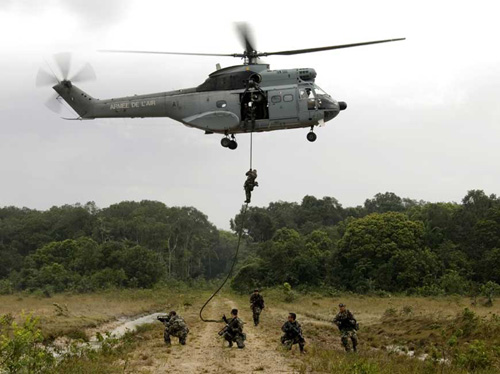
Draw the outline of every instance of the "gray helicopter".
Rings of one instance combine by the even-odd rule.
[[[222,68],[217,63],[217,70],[209,75],[205,82],[196,87],[166,92],[106,99],[96,99],[74,85],[73,82],[93,80],[96,74],[88,63],[70,79],[69,75],[71,58],[70,54],[58,54],[55,58],[63,77],[62,81],[53,73],[40,69],[37,78],[37,86],[52,85],[58,96],[68,103],[71,108],[75,110],[79,117],[70,119],[87,120],[101,118],[129,118],[168,117],[189,126],[202,130],[207,134],[224,134],[220,145],[233,150],[237,148],[235,134],[301,128],[310,128],[306,138],[313,143],[317,138],[313,127],[329,122],[348,106],[344,101],[337,101],[315,84],[316,70],[309,68],[271,70],[269,65],[260,62],[259,58],[276,55],[292,55],[323,51],[404,40],[403,38],[294,50],[271,52],[256,52],[249,28],[245,24],[239,25],[238,30],[245,48],[244,53],[223,54],[168,52],[108,50],[101,52],[128,53],[138,53],[207,56],[234,57],[243,59],[243,64]]]

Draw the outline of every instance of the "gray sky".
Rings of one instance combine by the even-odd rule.
[[[310,144],[305,137],[308,129],[281,131],[254,135],[254,167],[258,169],[260,186],[255,191],[252,203],[260,207],[277,200],[299,201],[305,194],[336,197],[344,206],[355,206],[379,192],[392,191],[401,196],[430,201],[459,201],[469,189],[483,189],[488,193],[500,193],[500,146],[500,56],[497,8],[494,1],[409,1],[332,1],[296,2],[291,1],[213,2],[116,1],[64,0],[1,0],[0,5],[0,161],[0,204],[46,209],[52,206],[94,200],[101,208],[123,200],[159,200],[168,205],[191,205],[203,211],[219,228],[226,228],[244,200],[243,184],[249,160],[249,136],[238,136],[239,148],[233,152],[220,146],[220,137],[186,127],[170,119],[64,121],[43,105],[52,94],[51,89],[34,88],[37,71],[55,52],[74,52],[74,70],[89,61],[99,77],[96,82],[80,84],[80,88],[99,98],[166,91],[200,85],[219,61],[223,67],[241,63],[231,58],[100,54],[97,49],[118,49],[230,53],[243,51],[232,22],[245,21],[252,25],[259,51],[276,51],[402,37],[407,41],[290,57],[267,57],[272,69],[314,67],[318,74],[316,83],[335,98],[348,102],[348,109],[316,132],[319,140]],[[62,115],[73,116],[68,108]]]

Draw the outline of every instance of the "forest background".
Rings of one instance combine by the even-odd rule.
[[[161,283],[176,281],[191,283],[217,279],[225,275],[231,266],[237,243],[237,233],[243,228],[243,242],[236,270],[231,285],[234,290],[246,292],[255,287],[288,286],[299,291],[321,290],[330,294],[348,291],[359,293],[401,293],[427,296],[447,294],[493,295],[500,287],[500,199],[479,190],[470,190],[460,203],[431,203],[400,197],[391,192],[379,193],[360,206],[344,208],[336,198],[305,196],[300,203],[278,201],[263,207],[250,207],[244,220],[243,209],[231,221],[232,232],[217,229],[202,212],[193,207],[168,207],[157,201],[123,202],[101,209],[93,203],[66,205],[41,211],[26,208],[6,207],[0,209],[0,294],[8,294],[20,291],[35,292],[47,295],[64,291],[87,292],[110,288],[150,288]]]

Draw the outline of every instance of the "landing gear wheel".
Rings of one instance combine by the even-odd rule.
[[[234,150],[238,147],[236,146],[238,146],[236,141],[234,140],[230,140],[228,147],[229,149]]]
[[[308,141],[313,142],[317,139],[317,135],[313,132],[312,131],[307,134],[307,139]]]
[[[225,137],[221,139],[221,145],[226,148],[229,147],[231,140],[229,138]]]

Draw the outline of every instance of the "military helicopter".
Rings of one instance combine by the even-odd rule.
[[[243,59],[243,64],[224,68],[217,64],[217,70],[210,74],[205,82],[196,87],[165,92],[100,100],[91,96],[74,85],[73,82],[91,80],[95,79],[95,73],[88,63],[70,79],[69,75],[71,59],[70,54],[58,54],[55,58],[63,77],[62,79],[41,69],[36,80],[37,86],[52,85],[57,94],[57,99],[63,99],[80,117],[70,119],[88,120],[99,118],[129,118],[168,117],[189,126],[202,130],[207,134],[219,133],[224,136],[221,141],[222,146],[233,150],[237,148],[235,134],[301,128],[310,128],[306,139],[313,143],[317,138],[313,127],[329,122],[348,106],[344,101],[337,101],[315,84],[316,72],[313,68],[303,68],[271,70],[269,65],[261,62],[259,58],[277,55],[285,56],[405,40],[401,38],[331,46],[274,52],[257,52],[250,29],[246,24],[238,24],[237,29],[245,49],[243,53],[225,54],[141,51],[107,50],[101,52],[204,56],[234,57]]]

